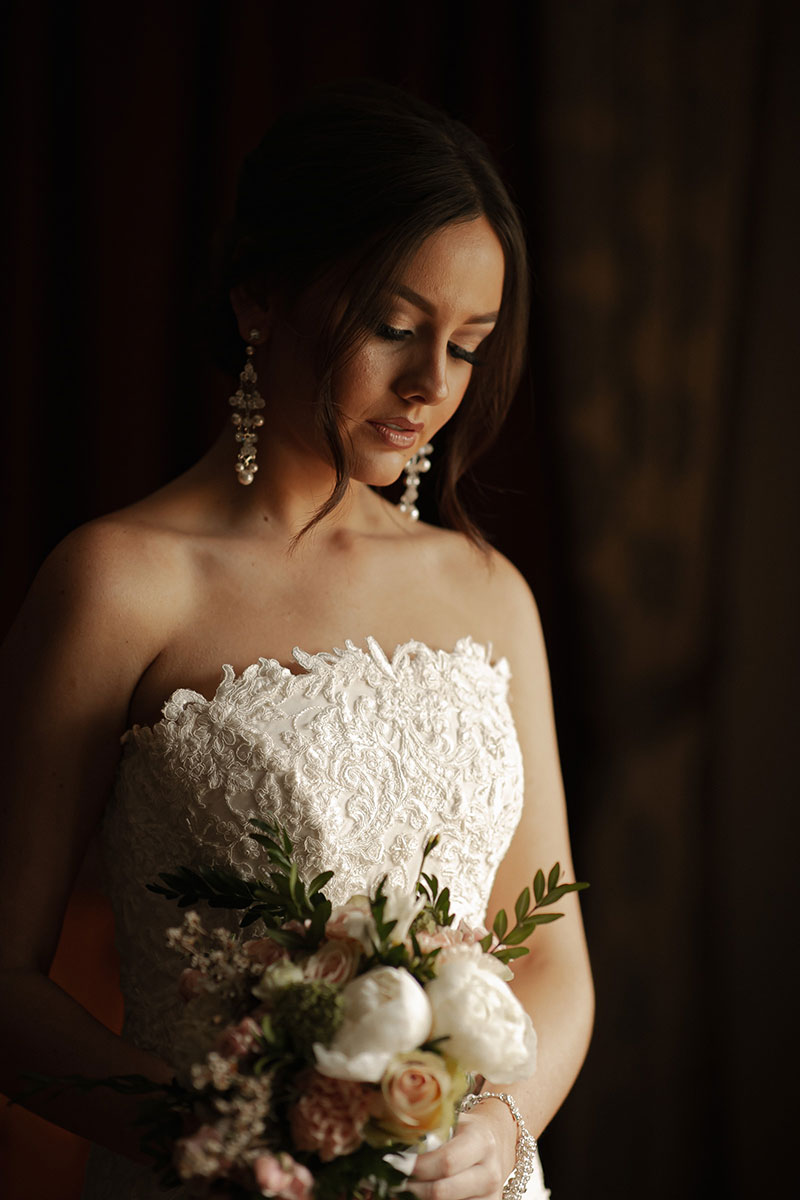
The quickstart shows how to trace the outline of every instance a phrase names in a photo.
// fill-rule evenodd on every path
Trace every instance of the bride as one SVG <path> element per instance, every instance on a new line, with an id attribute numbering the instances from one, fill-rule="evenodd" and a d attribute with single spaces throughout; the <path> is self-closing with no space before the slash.
<path id="1" fill-rule="evenodd" d="M 517 569 L 485 543 L 458 501 L 457 481 L 497 432 L 519 376 L 527 317 L 525 249 L 519 218 L 481 142 L 461 124 L 389 87 L 353 83 L 324 91 L 279 121 L 246 160 L 220 274 L 220 293 L 203 334 L 238 379 L 227 426 L 196 466 L 149 497 L 73 532 L 45 562 L 2 653 L 7 802 L 0 844 L 2 1090 L 16 1093 L 23 1072 L 96 1075 L 140 1073 L 168 1081 L 176 967 L 162 936 L 175 913 L 143 885 L 174 865 L 208 862 L 255 869 L 244 823 L 251 812 L 275 815 L 288 827 L 308 874 L 333 866 L 345 892 L 362 891 L 385 871 L 399 885 L 413 879 L 427 833 L 442 833 L 435 870 L 451 888 L 457 913 L 477 921 L 512 902 L 538 866 L 572 868 L 543 641 L 534 601 Z M 563 921 L 539 929 L 513 983 L 539 1034 L 538 1069 L 512 1091 L 525 1125 L 537 1137 L 564 1101 L 585 1057 L 592 1021 L 592 986 L 577 897 L 569 895 Z M 90 836 L 101 823 L 121 959 L 127 1018 L 122 1038 L 108 1031 L 46 977 L 70 889 Z M 488 1098 L 462 1117 L 451 1142 L 419 1158 L 411 1184 L 421 1200 L 498 1199 L 515 1164 L 519 1128 L 506 1101 Z M 103 1091 L 31 1100 L 31 1108 L 95 1142 L 84 1195 L 122 1200 L 159 1194 L 139 1148 L 132 1099 Z M 418 521 L 414 501 L 431 454 L 438 456 L 443 529 Z M 404 502 L 394 504 L 377 491 L 405 475 Z M 546 1195 L 538 1167 L 526 1188 L 529 1197 Z"/>

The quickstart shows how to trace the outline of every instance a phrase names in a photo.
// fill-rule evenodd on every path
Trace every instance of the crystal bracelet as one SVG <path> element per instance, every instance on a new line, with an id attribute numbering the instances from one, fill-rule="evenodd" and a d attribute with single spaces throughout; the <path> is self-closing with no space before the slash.
<path id="1" fill-rule="evenodd" d="M 507 1093 L 483 1092 L 465 1096 L 459 1107 L 460 1112 L 466 1112 L 485 1099 L 493 1098 L 501 1101 L 507 1105 L 517 1126 L 517 1138 L 515 1167 L 505 1184 L 503 1190 L 503 1200 L 522 1200 L 531 1177 L 535 1169 L 537 1141 L 526 1128 L 522 1116 L 514 1098 Z"/>

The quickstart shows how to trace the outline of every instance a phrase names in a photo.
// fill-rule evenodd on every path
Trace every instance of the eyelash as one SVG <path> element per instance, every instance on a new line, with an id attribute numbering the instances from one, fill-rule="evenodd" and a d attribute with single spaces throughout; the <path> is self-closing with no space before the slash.
<path id="1" fill-rule="evenodd" d="M 448 342 L 448 348 L 452 357 L 473 366 L 483 365 L 483 360 L 479 358 L 473 353 L 453 343 Z M 377 330 L 377 334 L 386 340 L 399 342 L 411 335 L 411 331 L 397 328 L 383 323 Z"/>

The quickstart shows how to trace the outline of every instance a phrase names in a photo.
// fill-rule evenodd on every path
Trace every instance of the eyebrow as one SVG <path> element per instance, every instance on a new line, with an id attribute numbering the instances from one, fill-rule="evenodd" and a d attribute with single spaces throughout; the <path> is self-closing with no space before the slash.
<path id="1" fill-rule="evenodd" d="M 422 296 L 409 288 L 399 285 L 396 289 L 396 294 L 405 299 L 429 315 L 434 315 L 434 306 Z M 483 324 L 491 324 L 497 321 L 500 312 L 495 311 L 489 313 L 473 316 L 464 321 L 464 325 Z"/>

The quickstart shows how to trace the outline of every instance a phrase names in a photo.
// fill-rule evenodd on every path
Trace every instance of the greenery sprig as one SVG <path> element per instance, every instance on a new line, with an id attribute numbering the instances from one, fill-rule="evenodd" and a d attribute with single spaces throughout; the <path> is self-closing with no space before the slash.
<path id="1" fill-rule="evenodd" d="M 293 843 L 284 829 L 276 823 L 253 818 L 249 823 L 262 832 L 248 835 L 266 849 L 268 860 L 273 869 L 264 878 L 250 881 L 230 870 L 202 866 L 194 870 L 182 866 L 176 873 L 160 873 L 161 884 L 147 884 L 148 890 L 176 901 L 181 908 L 204 901 L 211 907 L 245 910 L 239 924 L 245 928 L 261 918 L 270 937 L 285 947 L 313 949 L 321 942 L 332 906 L 322 890 L 334 874 L 333 870 L 322 872 L 305 885 L 293 859 Z M 304 927 L 304 932 L 282 929 L 283 925 L 294 920 Z"/>
<path id="2" fill-rule="evenodd" d="M 450 911 L 450 890 L 446 887 L 440 890 L 438 880 L 436 876 L 425 873 L 423 869 L 426 860 L 440 842 L 440 836 L 436 833 L 428 839 L 424 848 L 416 887 L 417 895 L 425 898 L 427 903 L 424 912 L 429 914 L 436 926 L 451 926 L 454 920 L 454 915 Z"/>
<path id="3" fill-rule="evenodd" d="M 300 877 L 293 857 L 294 846 L 287 832 L 276 822 L 252 818 L 250 822 L 259 832 L 248 835 L 265 849 L 271 869 L 265 878 L 250 881 L 227 869 L 202 866 L 194 870 L 182 866 L 177 872 L 160 874 L 161 884 L 147 884 L 148 889 L 185 907 L 204 901 L 214 908 L 244 909 L 240 924 L 244 928 L 261 919 L 270 938 L 287 948 L 312 950 L 320 944 L 332 907 L 323 890 L 335 872 L 323 871 L 306 885 Z M 531 888 L 524 887 L 514 906 L 515 924 L 510 927 L 506 911 L 502 908 L 494 918 L 492 929 L 481 941 L 480 946 L 505 964 L 530 952 L 523 944 L 539 926 L 557 920 L 564 913 L 539 911 L 553 905 L 566 894 L 587 889 L 587 882 L 559 883 L 562 868 L 556 862 L 546 878 L 542 870 L 536 871 Z M 422 983 L 434 976 L 437 950 L 422 953 L 417 938 L 418 933 L 452 925 L 455 918 L 450 909 L 450 888 L 441 888 L 436 876 L 424 870 L 425 862 L 441 840 L 436 833 L 425 842 L 416 885 L 416 895 L 424 900 L 424 906 L 410 928 L 414 958 L 410 968 Z M 382 877 L 369 900 L 377 938 L 372 961 L 391 966 L 409 966 L 407 948 L 390 940 L 397 921 L 385 919 L 387 876 Z M 295 929 L 282 928 L 289 922 L 297 922 Z"/>
<path id="4" fill-rule="evenodd" d="M 579 892 L 589 887 L 587 882 L 559 883 L 561 868 L 558 861 L 550 870 L 546 883 L 543 871 L 538 869 L 532 882 L 534 903 L 531 907 L 531 890 L 526 886 L 518 897 L 515 906 L 515 925 L 509 929 L 507 915 L 504 909 L 500 909 L 494 919 L 492 931 L 481 940 L 482 950 L 490 952 L 501 961 L 505 963 L 529 953 L 529 948 L 520 944 L 531 936 L 537 926 L 550 923 L 562 917 L 563 913 L 540 913 L 539 909 L 552 905 L 570 892 Z M 490 949 L 496 938 L 496 946 Z"/>

